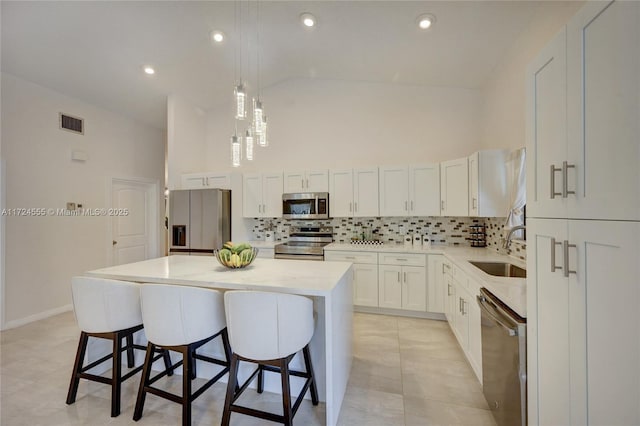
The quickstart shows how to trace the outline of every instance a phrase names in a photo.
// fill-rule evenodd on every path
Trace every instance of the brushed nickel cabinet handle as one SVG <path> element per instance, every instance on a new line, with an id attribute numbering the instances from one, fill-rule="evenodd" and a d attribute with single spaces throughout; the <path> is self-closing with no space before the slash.
<path id="1" fill-rule="evenodd" d="M 563 195 L 562 191 L 559 193 L 555 192 L 555 173 L 557 172 L 561 172 L 563 168 L 557 168 L 552 164 L 550 167 L 550 198 L 553 199 L 558 195 Z"/>
<path id="2" fill-rule="evenodd" d="M 441 200 L 441 211 L 444 211 L 445 209 L 445 201 L 443 200 Z"/>
<path id="3" fill-rule="evenodd" d="M 414 202 L 413 199 L 410 203 L 410 208 L 412 212 L 414 209 Z"/>
<path id="4" fill-rule="evenodd" d="M 452 295 L 451 290 L 451 284 L 447 284 L 447 295 L 450 296 Z"/>
<path id="5" fill-rule="evenodd" d="M 408 203 L 409 202 L 405 201 L 404 206 L 404 210 L 407 211 L 408 211 Z"/>
<path id="6" fill-rule="evenodd" d="M 400 271 L 398 271 L 397 280 L 399 284 L 401 282 L 400 277 Z"/>
<path id="7" fill-rule="evenodd" d="M 571 244 L 566 240 L 564 240 L 562 244 L 563 244 L 564 258 L 564 276 L 568 278 L 570 274 L 577 274 L 577 271 L 573 270 L 570 270 L 569 265 L 569 248 L 576 248 L 576 244 Z"/>
<path id="8" fill-rule="evenodd" d="M 556 252 L 556 245 L 562 245 L 562 243 L 558 242 L 556 242 L 555 238 L 551 238 L 551 264 L 550 262 L 551 267 L 551 271 L 552 273 L 559 269 L 560 270 L 564 269 L 560 266 L 556 266 L 555 262 Z"/>
<path id="9" fill-rule="evenodd" d="M 567 198 L 569 193 L 570 194 L 575 194 L 575 191 L 569 191 L 568 188 L 568 169 L 573 168 L 575 168 L 575 165 L 569 165 L 567 161 L 564 161 L 563 164 L 562 169 L 563 179 L 562 196 L 563 198 Z"/>

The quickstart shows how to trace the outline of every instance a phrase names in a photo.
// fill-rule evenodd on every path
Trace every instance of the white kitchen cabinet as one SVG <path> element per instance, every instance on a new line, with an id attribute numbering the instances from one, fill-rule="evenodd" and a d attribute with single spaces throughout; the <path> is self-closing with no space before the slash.
<path id="1" fill-rule="evenodd" d="M 383 307 L 425 312 L 427 307 L 426 302 L 427 298 L 426 291 L 426 257 L 422 254 L 384 253 L 379 253 L 379 306 Z"/>
<path id="2" fill-rule="evenodd" d="M 252 173 L 243 174 L 243 216 L 251 218 L 260 217 L 282 217 L 282 203 L 283 177 L 282 173 L 266 173 L 262 174 Z"/>
<path id="3" fill-rule="evenodd" d="M 455 311 L 453 314 L 455 317 L 453 330 L 461 347 L 466 354 L 468 350 L 469 326 L 468 313 L 470 298 L 470 296 L 464 287 L 454 279 L 453 283 L 455 287 L 456 300 Z"/>
<path id="4" fill-rule="evenodd" d="M 611 2 L 589 2 L 570 20 L 565 29 L 540 53 L 527 70 L 528 109 L 527 130 L 527 214 L 533 217 L 560 217 L 594 219 L 640 220 L 640 95 L 640 50 L 637 46 L 640 39 L 640 6 L 638 2 L 615 1 Z"/>
<path id="5" fill-rule="evenodd" d="M 314 192 L 329 192 L 329 186 L 328 169 L 323 170 L 299 171 L 284 172 L 284 192 L 287 193 Z"/>
<path id="6" fill-rule="evenodd" d="M 427 294 L 427 311 L 435 313 L 445 313 L 446 287 L 444 273 L 444 255 L 428 255 L 427 258 L 428 267 Z"/>
<path id="7" fill-rule="evenodd" d="M 374 217 L 379 216 L 378 196 L 378 168 L 330 170 L 329 175 L 330 211 L 331 217 Z"/>
<path id="8" fill-rule="evenodd" d="M 377 253 L 365 252 L 339 251 L 325 251 L 325 261 L 341 261 L 352 262 L 354 275 L 353 280 L 353 304 L 357 306 L 378 307 L 379 290 L 378 287 L 378 257 Z"/>
<path id="9" fill-rule="evenodd" d="M 380 184 L 380 216 L 436 216 L 440 214 L 440 208 L 438 203 L 440 191 L 440 179 L 439 164 L 426 164 L 424 165 L 400 166 L 383 166 L 379 168 Z"/>
<path id="10" fill-rule="evenodd" d="M 228 173 L 194 173 L 190 174 L 183 174 L 181 177 L 181 189 L 204 189 L 208 188 L 231 189 L 231 175 Z"/>
<path id="11" fill-rule="evenodd" d="M 469 282 L 469 294 L 470 298 L 468 301 L 467 311 L 468 323 L 468 348 L 466 352 L 467 358 L 469 361 L 481 384 L 482 382 L 482 347 L 481 314 L 480 308 L 477 302 L 476 298 L 479 293 L 479 290 L 481 286 L 470 279 Z"/>
<path id="12" fill-rule="evenodd" d="M 440 181 L 441 189 L 440 193 L 441 199 L 441 216 L 469 216 L 469 210 L 468 206 L 469 200 L 468 158 L 465 157 L 440 163 Z"/>
<path id="13" fill-rule="evenodd" d="M 509 152 L 506 150 L 484 150 L 473 153 L 468 159 L 469 175 L 469 216 L 490 217 L 505 217 L 510 209 L 508 181 L 506 163 Z"/>
<path id="14" fill-rule="evenodd" d="M 621 425 L 640 424 L 640 365 L 640 322 L 637 315 L 640 298 L 638 279 L 640 275 L 640 222 L 566 220 L 562 219 L 528 219 L 528 279 L 527 283 L 529 399 L 529 424 L 603 425 Z"/>

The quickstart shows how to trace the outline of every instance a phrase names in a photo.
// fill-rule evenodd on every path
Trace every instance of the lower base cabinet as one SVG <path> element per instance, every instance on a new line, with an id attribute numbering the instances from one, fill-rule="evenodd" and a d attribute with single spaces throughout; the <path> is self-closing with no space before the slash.
<path id="1" fill-rule="evenodd" d="M 402 309 L 417 311 L 426 311 L 426 271 L 424 267 L 410 266 L 381 265 L 378 267 L 379 285 L 379 307 L 387 308 Z"/>
<path id="2" fill-rule="evenodd" d="M 372 307 L 378 307 L 378 299 L 379 295 L 378 286 L 378 269 L 377 265 L 367 264 L 354 264 L 353 267 L 354 276 L 353 281 L 353 305 Z"/>

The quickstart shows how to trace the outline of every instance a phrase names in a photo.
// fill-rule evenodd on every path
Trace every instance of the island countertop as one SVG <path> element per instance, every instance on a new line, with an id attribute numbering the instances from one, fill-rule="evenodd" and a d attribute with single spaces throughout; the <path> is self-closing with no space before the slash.
<path id="1" fill-rule="evenodd" d="M 86 276 L 134 281 L 196 286 L 224 289 L 257 289 L 311 296 L 327 296 L 344 275 L 350 270 L 351 262 L 326 262 L 256 258 L 250 266 L 239 269 L 231 269 L 221 266 L 213 256 L 192 256 L 174 255 L 128 264 L 104 268 L 86 272 Z"/>

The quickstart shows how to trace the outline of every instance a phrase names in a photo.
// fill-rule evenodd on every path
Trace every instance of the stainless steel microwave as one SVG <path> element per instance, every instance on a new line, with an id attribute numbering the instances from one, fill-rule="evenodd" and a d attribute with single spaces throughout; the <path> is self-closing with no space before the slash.
<path id="1" fill-rule="evenodd" d="M 288 219 L 329 219 L 329 194 L 326 192 L 311 192 L 309 193 L 286 193 L 282 195 L 283 205 L 283 218 Z"/>

